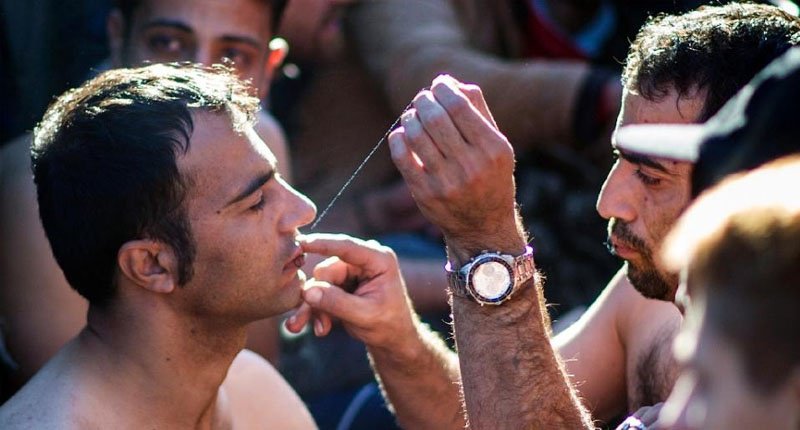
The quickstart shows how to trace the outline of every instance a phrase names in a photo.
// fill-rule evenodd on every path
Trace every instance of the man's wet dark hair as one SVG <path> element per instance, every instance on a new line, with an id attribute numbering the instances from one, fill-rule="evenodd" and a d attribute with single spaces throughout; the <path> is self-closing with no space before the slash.
<path id="1" fill-rule="evenodd" d="M 682 15 L 662 15 L 651 19 L 642 27 L 630 48 L 623 73 L 623 84 L 625 88 L 651 101 L 659 101 L 673 89 L 677 91 L 679 97 L 692 97 L 698 90 L 705 91 L 706 101 L 698 121 L 702 122 L 714 115 L 731 97 L 743 87 L 764 67 L 791 47 L 800 43 L 800 19 L 775 6 L 746 3 L 733 3 L 720 6 L 705 6 Z"/>
<path id="2" fill-rule="evenodd" d="M 130 25 L 133 15 L 138 7 L 140 7 L 144 0 L 115 0 L 115 5 L 120 11 L 125 22 L 125 30 L 126 38 L 129 33 L 131 27 Z M 270 8 L 271 22 L 271 27 L 274 33 L 279 25 L 288 0 L 259 0 Z"/>
<path id="3" fill-rule="evenodd" d="M 193 180 L 179 171 L 175 160 L 188 151 L 193 130 L 192 113 L 196 111 L 218 112 L 229 116 L 236 130 L 253 123 L 259 105 L 250 87 L 236 78 L 231 70 L 222 66 L 205 67 L 197 65 L 159 64 L 140 68 L 108 71 L 59 97 L 48 109 L 34 133 L 32 163 L 41 220 L 55 257 L 71 286 L 94 305 L 104 306 L 114 297 L 118 250 L 126 241 L 146 238 L 162 242 L 173 249 L 178 260 L 177 284 L 182 285 L 191 279 L 195 248 L 184 200 Z"/>

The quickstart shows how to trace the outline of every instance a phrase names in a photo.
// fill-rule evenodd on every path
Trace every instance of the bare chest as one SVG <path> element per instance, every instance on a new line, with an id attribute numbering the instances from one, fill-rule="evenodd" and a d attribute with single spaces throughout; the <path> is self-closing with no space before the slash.
<path id="1" fill-rule="evenodd" d="M 672 342 L 677 332 L 678 327 L 673 325 L 667 325 L 658 330 L 629 355 L 626 371 L 626 380 L 628 411 L 633 412 L 643 406 L 649 406 L 665 401 L 670 393 L 677 377 L 677 368 L 672 353 Z"/>

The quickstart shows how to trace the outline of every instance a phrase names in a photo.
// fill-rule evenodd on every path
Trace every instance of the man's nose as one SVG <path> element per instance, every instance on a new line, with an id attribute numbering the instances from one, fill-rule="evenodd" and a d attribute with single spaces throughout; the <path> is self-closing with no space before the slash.
<path id="1" fill-rule="evenodd" d="M 194 58 L 191 59 L 192 62 L 203 64 L 208 66 L 217 63 L 221 62 L 221 58 L 214 58 L 212 51 L 207 47 L 201 45 L 197 47 L 194 53 Z"/>
<path id="2" fill-rule="evenodd" d="M 596 208 L 599 214 L 605 219 L 616 218 L 626 222 L 632 222 L 636 217 L 635 207 L 631 204 L 632 200 L 636 198 L 634 186 L 629 179 L 625 180 L 619 160 L 612 168 L 603 185 L 596 204 Z"/>
<path id="3" fill-rule="evenodd" d="M 315 218 L 317 213 L 317 209 L 314 203 L 306 196 L 287 184 L 286 186 L 293 204 L 288 208 L 289 212 L 285 217 L 284 229 L 287 231 L 293 231 L 311 223 Z"/>

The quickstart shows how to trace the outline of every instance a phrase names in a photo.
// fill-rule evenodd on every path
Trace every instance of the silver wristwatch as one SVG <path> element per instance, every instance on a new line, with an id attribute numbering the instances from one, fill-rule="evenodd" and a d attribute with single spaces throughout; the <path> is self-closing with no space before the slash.
<path id="1" fill-rule="evenodd" d="M 449 262 L 445 267 L 448 277 L 448 283 L 451 290 L 454 295 L 471 299 L 482 305 L 499 305 L 510 299 L 515 291 L 524 283 L 534 277 L 535 272 L 532 247 L 526 246 L 525 253 L 517 257 L 497 252 L 483 251 L 458 270 L 454 270 Z"/>

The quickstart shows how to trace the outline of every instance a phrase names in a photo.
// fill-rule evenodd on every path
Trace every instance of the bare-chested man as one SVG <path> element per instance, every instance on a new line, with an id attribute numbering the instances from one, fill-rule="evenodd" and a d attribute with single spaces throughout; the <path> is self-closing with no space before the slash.
<path id="1" fill-rule="evenodd" d="M 262 357 L 243 350 L 248 323 L 284 312 L 298 305 L 305 277 L 300 269 L 304 254 L 298 242 L 298 228 L 314 219 L 315 206 L 287 185 L 278 172 L 275 157 L 252 128 L 259 102 L 230 71 L 157 65 L 136 69 L 119 69 L 107 72 L 59 98 L 47 111 L 34 136 L 32 163 L 42 224 L 57 261 L 70 285 L 90 302 L 86 327 L 0 409 L 0 428 L 314 428 L 313 421 L 297 395 Z"/>
<path id="2" fill-rule="evenodd" d="M 53 258 L 38 218 L 29 160 L 29 135 L 4 146 L 0 152 L 0 235 L 3 239 L 0 249 L 0 316 L 11 356 L 19 367 L 10 376 L 14 387 L 21 385 L 84 325 L 88 303 L 70 289 Z M 107 21 L 111 57 L 110 66 L 115 68 L 137 65 L 143 62 L 187 61 L 210 64 L 230 59 L 240 78 L 251 80 L 261 100 L 266 97 L 273 70 L 282 60 L 286 50 L 269 48 L 283 2 L 268 0 L 119 0 Z M 281 173 L 288 177 L 288 154 L 282 130 L 267 112 L 259 111 L 255 129 L 278 159 Z M 248 346 L 271 360 L 277 359 L 277 324 L 273 321 L 263 321 L 254 324 Z"/>
<path id="3" fill-rule="evenodd" d="M 786 184 L 796 183 L 799 174 L 797 154 L 800 150 L 795 111 L 800 95 L 800 48 L 794 48 L 770 64 L 704 125 L 637 125 L 621 128 L 616 136 L 617 146 L 628 152 L 693 163 L 691 184 L 692 196 L 701 195 L 682 216 L 667 238 L 661 255 L 663 263 L 681 275 L 675 302 L 689 308 L 673 352 L 682 365 L 682 372 L 659 419 L 657 428 L 684 429 L 773 428 L 797 428 L 798 418 L 797 374 L 791 369 L 796 366 L 798 351 L 792 316 L 797 316 L 794 293 L 797 275 L 797 209 L 800 205 L 800 191 Z M 652 426 L 660 407 L 645 408 L 625 422 Z M 780 158 L 750 174 L 732 175 L 753 169 Z"/>
<path id="4" fill-rule="evenodd" d="M 678 281 L 659 266 L 653 256 L 670 227 L 690 202 L 689 179 L 692 164 L 666 161 L 620 152 L 600 195 L 597 206 L 600 214 L 609 220 L 609 248 L 627 263 L 580 321 L 552 341 L 565 362 L 566 372 L 595 419 L 605 420 L 666 399 L 676 376 L 670 352 L 671 339 L 682 321 L 678 310 L 671 304 Z M 631 48 L 623 79 L 625 90 L 618 126 L 643 123 L 689 123 L 705 121 L 769 62 L 800 41 L 800 20 L 775 7 L 762 5 L 736 4 L 701 9 L 684 15 L 657 18 L 644 26 Z M 541 335 L 548 332 L 547 322 L 533 323 L 530 327 L 518 324 L 531 318 L 526 312 L 537 302 L 536 294 L 530 293 L 497 307 L 479 307 L 465 298 L 453 297 L 456 336 L 460 355 L 469 357 L 468 367 L 461 360 L 461 372 L 471 371 L 470 381 L 483 380 L 484 384 L 469 391 L 478 397 L 464 399 L 475 427 L 550 423 L 543 416 L 548 408 L 532 400 L 528 409 L 497 407 L 491 398 L 545 399 L 554 386 L 566 389 L 552 373 L 524 364 L 533 357 L 550 357 Z M 403 347 L 413 359 L 393 370 L 401 376 L 383 381 L 400 421 L 408 427 L 461 428 L 465 424 L 456 397 L 447 397 L 447 386 L 460 380 L 454 354 L 447 359 L 440 351 L 422 342 L 407 342 Z M 452 144 L 448 139 L 462 139 L 472 144 L 460 127 L 461 138 L 445 132 L 443 124 L 479 123 L 482 130 L 474 139 L 494 139 L 498 131 L 474 114 L 482 109 L 469 94 L 475 89 L 461 85 L 462 97 L 472 100 L 465 106 L 449 104 L 426 91 L 415 100 L 415 111 L 403 122 L 404 130 L 394 134 L 395 146 L 411 148 L 423 162 L 431 159 L 424 148 L 434 145 L 443 153 Z M 463 164 L 464 173 L 451 173 L 448 199 L 470 201 L 477 184 L 494 184 L 498 193 L 503 193 L 502 175 L 478 162 L 488 162 L 479 157 Z M 424 169 L 429 179 L 412 188 L 423 211 L 445 197 L 430 191 L 431 183 L 445 183 L 436 167 Z M 507 368 L 490 375 L 480 357 L 496 357 L 505 353 Z M 494 232 L 485 228 L 475 229 L 487 242 L 502 231 L 518 240 L 516 230 L 505 223 Z M 323 299 L 316 307 L 347 318 L 350 310 L 331 305 Z M 456 267 L 475 255 L 449 253 Z M 400 167 L 407 179 L 416 175 L 414 162 Z M 568 416 L 578 424 L 582 416 L 567 409 L 558 419 Z M 519 254 L 521 249 L 505 249 L 510 254 Z M 474 248 L 473 253 L 490 248 Z"/>

